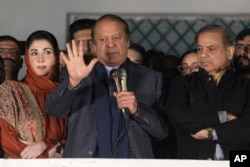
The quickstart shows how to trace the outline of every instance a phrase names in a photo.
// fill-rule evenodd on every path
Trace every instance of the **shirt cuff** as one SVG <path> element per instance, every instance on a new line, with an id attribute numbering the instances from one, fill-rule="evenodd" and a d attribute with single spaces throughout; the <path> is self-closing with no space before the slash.
<path id="1" fill-rule="evenodd" d="M 218 115 L 219 117 L 220 123 L 224 123 L 227 122 L 227 111 L 218 111 Z"/>
<path id="2" fill-rule="evenodd" d="M 218 140 L 218 137 L 215 129 L 214 128 L 212 133 L 213 135 L 213 139 L 211 140 Z"/>

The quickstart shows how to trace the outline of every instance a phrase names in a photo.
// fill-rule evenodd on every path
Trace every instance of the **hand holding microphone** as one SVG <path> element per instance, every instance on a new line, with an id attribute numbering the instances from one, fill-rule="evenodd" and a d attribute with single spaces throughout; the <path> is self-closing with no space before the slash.
<path id="1" fill-rule="evenodd" d="M 111 75 L 115 82 L 117 90 L 117 94 L 115 91 L 114 96 L 116 97 L 118 106 L 122 111 L 125 117 L 128 117 L 130 113 L 131 114 L 133 115 L 137 113 L 137 101 L 133 92 L 127 91 L 127 73 L 125 69 L 121 68 L 119 69 L 117 69 L 112 72 Z"/>

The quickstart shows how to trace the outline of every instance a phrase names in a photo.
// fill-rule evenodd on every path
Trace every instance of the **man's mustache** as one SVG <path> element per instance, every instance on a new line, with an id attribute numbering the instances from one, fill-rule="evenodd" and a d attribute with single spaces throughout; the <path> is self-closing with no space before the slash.
<path id="1" fill-rule="evenodd" d="M 241 59 L 239 58 L 245 59 L 249 59 L 247 55 L 239 55 L 235 58 Z"/>
<path id="2" fill-rule="evenodd" d="M 16 64 L 16 61 L 10 58 L 3 58 L 3 61 L 8 61 L 6 60 L 11 61 L 15 64 Z"/>

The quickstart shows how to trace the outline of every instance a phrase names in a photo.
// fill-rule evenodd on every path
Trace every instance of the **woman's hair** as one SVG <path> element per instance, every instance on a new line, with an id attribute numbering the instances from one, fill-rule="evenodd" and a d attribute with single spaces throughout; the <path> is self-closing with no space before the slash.
<path id="1" fill-rule="evenodd" d="M 38 30 L 38 31 L 33 32 L 28 38 L 26 42 L 26 48 L 28 49 L 35 39 L 36 40 L 46 40 L 52 45 L 54 52 L 55 56 L 59 56 L 59 51 L 60 53 L 59 46 L 57 40 L 54 35 L 47 31 L 42 30 Z"/>

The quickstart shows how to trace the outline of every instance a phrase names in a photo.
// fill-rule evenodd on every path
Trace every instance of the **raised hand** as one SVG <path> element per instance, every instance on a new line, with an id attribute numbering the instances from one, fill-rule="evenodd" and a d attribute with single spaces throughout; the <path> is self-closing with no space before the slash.
<path id="1" fill-rule="evenodd" d="M 98 58 L 93 58 L 88 65 L 86 65 L 83 58 L 84 52 L 82 42 L 81 40 L 78 47 L 76 43 L 73 39 L 72 41 L 72 48 L 69 43 L 66 44 L 67 52 L 68 52 L 68 56 L 64 55 L 65 54 L 61 52 L 60 55 L 64 61 L 66 65 L 68 71 L 69 77 L 69 87 L 72 88 L 78 85 L 82 79 L 86 78 L 90 73 L 92 71 L 93 67 L 98 60 L 96 59 Z"/>

